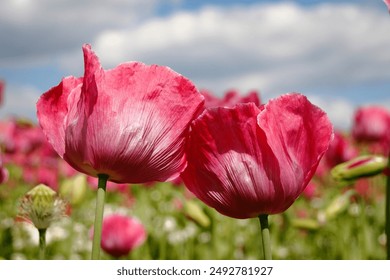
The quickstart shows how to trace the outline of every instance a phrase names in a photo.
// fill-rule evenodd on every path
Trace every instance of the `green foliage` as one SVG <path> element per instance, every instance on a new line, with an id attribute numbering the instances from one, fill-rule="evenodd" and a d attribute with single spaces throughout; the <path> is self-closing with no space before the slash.
<path id="1" fill-rule="evenodd" d="M 145 243 L 130 253 L 125 259 L 262 259 L 262 252 L 259 222 L 257 218 L 241 220 L 226 217 L 208 207 L 188 193 L 183 186 L 174 186 L 168 183 L 158 183 L 151 186 L 136 185 L 130 186 L 128 193 L 108 192 L 106 197 L 105 214 L 114 213 L 122 213 L 137 217 L 147 229 L 148 237 Z M 368 180 L 369 189 L 373 191 L 369 197 L 365 197 L 355 192 L 347 192 L 352 186 L 342 188 L 328 184 L 319 189 L 317 197 L 310 200 L 301 197 L 283 214 L 269 216 L 269 220 L 273 258 L 278 259 L 385 259 L 384 208 L 384 179 L 380 176 Z M 47 250 L 46 254 L 48 259 L 89 259 L 92 246 L 90 232 L 94 219 L 96 189 L 88 188 L 83 195 L 82 200 L 78 199 L 72 206 L 70 215 L 54 223 L 47 229 Z M 15 179 L 0 186 L 0 259 L 38 259 L 38 231 L 30 224 L 17 219 L 20 198 L 33 187 Z M 348 199 L 331 217 L 323 214 L 341 197 L 346 197 L 345 192 Z M 109 255 L 102 251 L 101 255 L 102 259 L 112 259 Z M 11 174 L 17 173 L 13 166 L 9 168 Z"/>

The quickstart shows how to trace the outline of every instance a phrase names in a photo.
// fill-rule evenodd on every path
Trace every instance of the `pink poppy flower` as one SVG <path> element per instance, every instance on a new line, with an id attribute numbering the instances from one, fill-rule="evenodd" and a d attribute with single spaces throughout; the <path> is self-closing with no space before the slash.
<path id="1" fill-rule="evenodd" d="M 239 103 L 246 103 L 251 102 L 255 103 L 256 107 L 261 105 L 261 101 L 259 95 L 260 94 L 256 91 L 250 91 L 247 95 L 243 96 L 242 96 L 235 90 L 230 90 L 226 92 L 222 98 L 220 98 L 214 95 L 210 92 L 202 89 L 201 93 L 205 98 L 205 107 L 207 108 L 218 107 L 232 107 Z"/>
<path id="2" fill-rule="evenodd" d="M 95 177 L 99 174 L 107 174 L 110 181 L 121 183 L 142 183 L 150 181 L 164 181 L 177 177 L 186 165 L 184 146 L 190 123 L 203 108 L 203 98 L 191 81 L 167 67 L 153 65 L 149 66 L 139 62 L 124 63 L 111 70 L 103 70 L 97 57 L 88 45 L 83 46 L 85 68 L 84 77 L 78 78 L 72 76 L 63 79 L 61 83 L 42 95 L 37 104 L 39 122 L 46 136 L 58 154 L 77 170 Z"/>
<path id="3" fill-rule="evenodd" d="M 305 96 L 293 93 L 284 95 L 278 98 L 271 100 L 265 105 L 259 108 L 252 103 L 240 104 L 231 109 L 227 108 L 211 108 L 204 111 L 192 124 L 189 142 L 187 147 L 188 159 L 188 166 L 182 174 L 183 181 L 190 191 L 205 203 L 225 215 L 235 218 L 249 218 L 265 214 L 274 214 L 283 212 L 292 204 L 303 191 L 311 179 L 321 158 L 327 150 L 333 134 L 333 128 L 326 114 L 320 109 L 309 102 Z"/>
<path id="4" fill-rule="evenodd" d="M 353 145 L 351 139 L 345 135 L 344 135 L 339 131 L 334 131 L 334 137 L 330 144 L 329 148 L 324 155 L 319 164 L 316 171 L 315 175 L 321 179 L 325 179 L 329 178 L 329 173 L 332 168 L 338 164 L 350 160 L 358 155 L 359 153 L 358 149 Z"/>
<path id="5" fill-rule="evenodd" d="M 358 150 L 352 144 L 349 138 L 348 138 L 338 131 L 334 131 L 334 137 L 327 151 L 324 156 L 324 159 L 328 168 L 329 169 L 343 162 L 350 160 L 358 155 Z"/>
<path id="6" fill-rule="evenodd" d="M 382 107 L 373 105 L 371 106 L 367 106 L 361 107 L 357 109 L 354 116 L 354 120 L 352 130 L 352 135 L 355 141 L 371 145 L 372 152 L 377 153 L 382 153 L 387 155 L 389 150 L 390 134 L 390 112 L 386 109 Z"/>
<path id="7" fill-rule="evenodd" d="M 311 181 L 310 181 L 305 188 L 302 193 L 303 197 L 309 200 L 310 200 L 314 198 L 316 194 L 316 190 L 317 188 L 316 184 Z"/>
<path id="8" fill-rule="evenodd" d="M 1 154 L 0 155 L 0 184 L 4 183 L 5 181 L 6 183 L 9 177 L 9 174 L 8 169 L 7 169 L 3 166 L 3 162 Z"/>
<path id="9" fill-rule="evenodd" d="M 0 80 L 0 106 L 3 105 L 4 99 L 5 86 L 5 82 L 2 80 Z"/>
<path id="10" fill-rule="evenodd" d="M 143 244 L 147 236 L 146 231 L 144 227 L 137 219 L 122 215 L 118 214 L 114 214 L 107 216 L 103 219 L 102 232 L 101 247 L 104 251 L 112 256 L 117 257 L 128 255 L 134 248 L 138 247 Z"/>
<path id="11" fill-rule="evenodd" d="M 21 119 L 12 119 L 4 122 L 0 122 L 0 143 L 4 151 L 4 162 L 8 164 L 17 165 L 22 169 L 22 176 L 25 181 L 32 185 L 36 185 L 42 183 L 47 185 L 56 190 L 58 186 L 58 170 L 59 162 L 62 161 L 47 141 L 45 136 L 39 127 L 28 121 Z"/>

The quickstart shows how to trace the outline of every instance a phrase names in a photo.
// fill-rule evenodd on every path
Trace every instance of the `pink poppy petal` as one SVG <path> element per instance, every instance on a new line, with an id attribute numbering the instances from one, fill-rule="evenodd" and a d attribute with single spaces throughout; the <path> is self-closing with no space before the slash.
<path id="1" fill-rule="evenodd" d="M 290 197 L 294 199 L 302 192 L 313 175 L 318 165 L 320 160 L 328 148 L 329 143 L 333 136 L 333 128 L 325 112 L 310 103 L 304 95 L 294 94 L 286 94 L 278 98 L 271 100 L 264 106 L 264 110 L 258 115 L 258 124 L 267 136 L 267 141 L 272 150 L 279 162 L 281 172 L 280 177 L 285 197 Z"/>
<path id="2" fill-rule="evenodd" d="M 59 85 L 52 88 L 41 96 L 37 103 L 37 114 L 39 121 L 41 127 L 50 144 L 51 144 L 56 152 L 62 157 L 65 152 L 65 131 L 66 127 L 64 122 L 67 118 L 68 111 L 71 107 L 76 105 L 75 99 L 71 98 L 76 92 L 80 92 L 82 81 L 82 79 L 73 77 L 68 77 L 63 79 Z"/>

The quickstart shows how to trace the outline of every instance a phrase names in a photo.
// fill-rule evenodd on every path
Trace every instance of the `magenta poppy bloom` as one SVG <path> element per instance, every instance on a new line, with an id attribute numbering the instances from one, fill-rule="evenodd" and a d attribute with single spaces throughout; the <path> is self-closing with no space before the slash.
<path id="1" fill-rule="evenodd" d="M 306 187 L 313 175 L 332 138 L 333 128 L 326 114 L 320 109 L 309 102 L 305 96 L 293 93 L 284 95 L 272 100 L 259 108 L 252 103 L 240 104 L 232 108 L 211 108 L 204 111 L 192 124 L 189 142 L 187 148 L 188 158 L 188 166 L 182 174 L 183 181 L 190 191 L 194 193 L 198 198 L 221 213 L 234 218 L 249 218 L 261 215 L 280 213 L 288 209 Z"/>
<path id="2" fill-rule="evenodd" d="M 0 143 L 3 148 L 4 153 L 3 155 L 4 162 L 8 164 L 17 165 L 22 169 L 22 175 L 24 180 L 32 185 L 36 185 L 42 183 L 47 185 L 54 189 L 58 188 L 58 180 L 59 178 L 58 169 L 60 161 L 62 161 L 52 147 L 47 141 L 45 136 L 39 127 L 31 123 L 21 119 L 12 119 L 0 123 Z"/>
<path id="3" fill-rule="evenodd" d="M 9 176 L 9 172 L 8 171 L 3 165 L 2 155 L 0 153 L 0 184 L 1 184 L 7 181 Z"/>
<path id="4" fill-rule="evenodd" d="M 335 166 L 343 162 L 350 160 L 358 155 L 359 151 L 352 143 L 351 139 L 339 131 L 334 131 L 334 135 L 333 139 L 330 144 L 328 149 L 321 160 L 318 167 L 316 171 L 316 176 L 323 178 L 327 178 L 329 175 L 329 171 Z"/>
<path id="5" fill-rule="evenodd" d="M 357 109 L 354 115 L 354 121 L 352 130 L 352 134 L 356 141 L 361 141 L 374 142 L 381 141 L 389 137 L 390 130 L 390 112 L 384 108 L 379 106 L 364 106 Z"/>
<path id="6" fill-rule="evenodd" d="M 317 186 L 311 181 L 310 181 L 305 188 L 302 193 L 302 196 L 307 199 L 310 200 L 314 198 L 316 194 L 316 190 Z"/>
<path id="7" fill-rule="evenodd" d="M 125 256 L 129 254 L 134 248 L 138 247 L 143 244 L 147 236 L 146 231 L 144 227 L 137 219 L 122 215 L 118 214 L 115 214 L 107 216 L 103 219 L 102 232 L 101 247 L 104 251 L 112 256 L 117 257 Z"/>
<path id="8" fill-rule="evenodd" d="M 0 80 L 0 106 L 2 106 L 4 101 L 4 96 L 5 86 L 5 82 L 2 80 Z"/>
<path id="9" fill-rule="evenodd" d="M 343 162 L 350 160 L 358 155 L 358 150 L 352 144 L 349 138 L 348 138 L 338 131 L 334 131 L 334 137 L 327 151 L 324 156 L 324 160 L 325 160 L 328 168 L 331 168 Z"/>
<path id="10" fill-rule="evenodd" d="M 72 76 L 64 78 L 59 85 L 52 88 L 41 96 L 37 104 L 38 119 L 43 131 L 58 154 L 77 170 L 95 177 L 101 174 L 108 175 L 110 181 L 121 183 L 142 183 L 152 181 L 164 181 L 177 177 L 186 165 L 186 157 L 184 153 L 184 146 L 190 123 L 203 108 L 203 98 L 191 81 L 167 67 L 153 65 L 149 66 L 139 62 L 130 62 L 124 63 L 111 70 L 103 70 L 99 61 L 89 45 L 83 45 L 85 71 L 83 77 L 77 78 Z"/>
<path id="11" fill-rule="evenodd" d="M 379 106 L 365 106 L 361 107 L 355 112 L 353 125 L 352 130 L 352 136 L 357 142 L 361 142 L 371 144 L 376 144 L 382 146 L 381 150 L 386 153 L 389 149 L 390 133 L 390 112 L 384 108 Z"/>
<path id="12" fill-rule="evenodd" d="M 224 96 L 220 98 L 214 95 L 210 92 L 202 89 L 201 93 L 205 98 L 205 107 L 207 108 L 218 107 L 233 107 L 238 104 L 241 103 L 247 103 L 251 102 L 260 107 L 261 103 L 261 102 L 259 94 L 257 91 L 250 91 L 247 95 L 241 96 L 238 91 L 234 90 L 230 90 L 226 92 L 225 92 Z"/>

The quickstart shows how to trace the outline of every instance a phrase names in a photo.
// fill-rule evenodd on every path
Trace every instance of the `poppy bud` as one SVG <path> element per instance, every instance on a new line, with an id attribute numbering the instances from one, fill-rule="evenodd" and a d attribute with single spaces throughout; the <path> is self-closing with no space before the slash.
<path id="1" fill-rule="evenodd" d="M 28 220 L 32 222 L 37 229 L 47 229 L 53 221 L 57 220 L 65 214 L 66 205 L 64 201 L 59 198 L 58 197 L 56 192 L 47 186 L 43 184 L 39 184 L 28 192 L 22 199 L 20 206 L 20 215 Z"/>
<path id="2" fill-rule="evenodd" d="M 64 180 L 60 188 L 60 195 L 68 199 L 72 205 L 76 205 L 82 202 L 83 201 L 86 194 L 87 188 L 88 186 L 87 181 L 87 177 L 83 174 L 79 174 L 69 179 Z"/>
<path id="3" fill-rule="evenodd" d="M 186 216 L 194 221 L 203 227 L 208 227 L 210 224 L 210 220 L 209 218 L 204 212 L 198 204 L 192 201 L 186 201 L 184 205 L 184 211 Z"/>
<path id="4" fill-rule="evenodd" d="M 293 219 L 291 223 L 293 227 L 301 229 L 311 230 L 315 230 L 319 229 L 321 225 L 320 225 L 319 221 L 313 219 L 309 219 L 305 218 L 307 219 Z"/>
<path id="5" fill-rule="evenodd" d="M 363 155 L 365 156 L 360 156 L 346 162 L 340 164 L 336 166 L 331 170 L 331 174 L 333 178 L 337 181 L 346 181 L 355 180 L 364 177 L 368 177 L 376 175 L 382 173 L 385 169 L 387 165 L 387 161 L 384 157 L 376 155 Z"/>
<path id="6" fill-rule="evenodd" d="M 350 198 L 355 194 L 355 190 L 349 190 L 341 195 L 332 200 L 331 202 L 324 211 L 319 213 L 319 219 L 320 221 L 324 220 L 326 221 L 331 219 L 335 217 L 346 210 L 349 207 L 350 203 Z"/>

